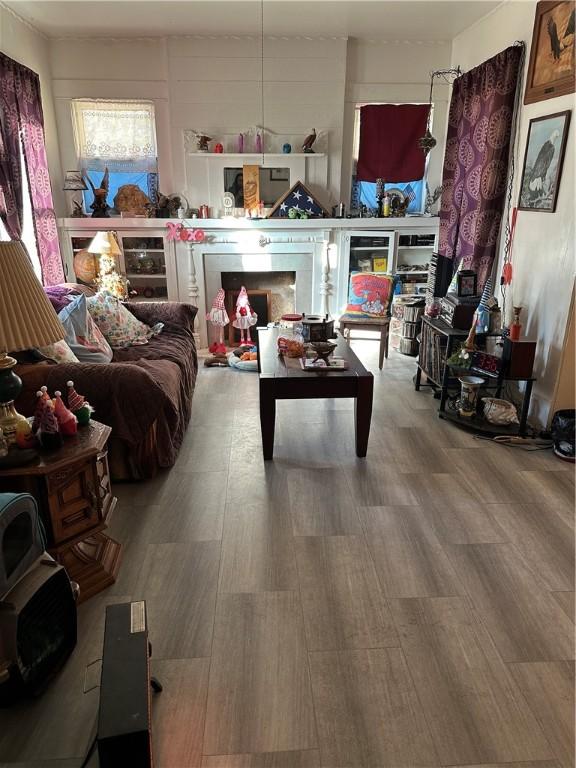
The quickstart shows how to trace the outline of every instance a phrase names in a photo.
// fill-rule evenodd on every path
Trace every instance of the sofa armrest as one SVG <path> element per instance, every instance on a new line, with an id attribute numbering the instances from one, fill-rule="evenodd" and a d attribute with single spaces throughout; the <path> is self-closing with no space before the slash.
<path id="1" fill-rule="evenodd" d="M 194 320 L 198 310 L 194 305 L 178 302 L 131 302 L 129 301 L 124 304 L 134 316 L 139 320 L 149 325 L 153 325 L 159 322 L 166 324 L 173 324 L 181 328 L 187 329 L 192 333 L 194 330 Z"/>

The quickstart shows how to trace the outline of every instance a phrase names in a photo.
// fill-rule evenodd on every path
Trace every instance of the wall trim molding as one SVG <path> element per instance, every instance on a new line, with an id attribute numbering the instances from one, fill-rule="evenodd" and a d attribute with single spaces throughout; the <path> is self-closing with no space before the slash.
<path id="1" fill-rule="evenodd" d="M 5 11 L 22 24 L 26 27 L 32 31 L 37 34 L 45 40 L 49 40 L 50 38 L 33 24 L 28 20 L 15 11 L 4 3 L 0 1 L 0 9 Z"/>

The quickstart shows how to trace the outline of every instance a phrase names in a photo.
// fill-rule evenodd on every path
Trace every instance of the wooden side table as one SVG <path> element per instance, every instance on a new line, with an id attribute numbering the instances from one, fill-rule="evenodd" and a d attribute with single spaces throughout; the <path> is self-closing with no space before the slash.
<path id="1" fill-rule="evenodd" d="M 21 467 L 0 470 L 0 492 L 30 493 L 36 500 L 46 530 L 48 551 L 67 571 L 71 579 L 80 585 L 80 602 L 114 583 L 120 565 L 121 545 L 104 532 L 117 501 L 112 492 L 107 461 L 107 442 L 111 433 L 111 428 L 92 419 L 87 426 L 79 427 L 76 435 L 65 439 L 63 448 L 52 452 L 41 451 L 38 459 L 32 463 Z"/>

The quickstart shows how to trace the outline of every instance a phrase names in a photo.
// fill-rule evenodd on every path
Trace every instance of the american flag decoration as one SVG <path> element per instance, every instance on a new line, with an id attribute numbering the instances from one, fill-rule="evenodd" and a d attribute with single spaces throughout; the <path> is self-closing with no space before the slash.
<path id="1" fill-rule="evenodd" d="M 328 217 L 328 212 L 317 200 L 314 196 L 301 181 L 297 181 L 274 205 L 267 218 L 275 218 L 288 217 L 290 209 L 295 209 L 298 216 L 302 213 L 306 213 L 308 217 Z"/>
<path id="2" fill-rule="evenodd" d="M 413 201 L 415 200 L 416 194 L 414 190 L 410 184 L 406 184 L 406 185 L 403 190 L 405 197 L 409 204 Z"/>

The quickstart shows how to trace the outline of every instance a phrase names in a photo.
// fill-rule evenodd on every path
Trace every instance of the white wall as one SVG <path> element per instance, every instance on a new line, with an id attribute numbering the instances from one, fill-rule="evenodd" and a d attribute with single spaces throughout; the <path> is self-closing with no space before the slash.
<path id="1" fill-rule="evenodd" d="M 52 190 L 56 209 L 61 212 L 63 203 L 63 194 L 60 181 L 62 177 L 52 89 L 49 47 L 47 39 L 31 27 L 23 22 L 2 5 L 0 5 L 0 51 L 39 74 L 45 127 L 47 159 L 52 183 Z"/>
<path id="2" fill-rule="evenodd" d="M 519 211 L 513 247 L 513 280 L 507 302 L 510 308 L 514 305 L 523 306 L 523 337 L 537 340 L 537 355 L 534 375 L 538 377 L 533 398 L 532 417 L 544 426 L 551 415 L 550 406 L 554 396 L 566 331 L 574 278 L 574 196 L 575 174 L 574 138 L 576 116 L 573 112 L 570 126 L 557 204 L 556 213 Z M 525 74 L 528 64 L 536 4 L 531 0 L 506 2 L 453 40 L 452 62 L 468 70 L 519 40 L 525 41 L 527 48 Z M 524 153 L 530 119 L 575 107 L 575 98 L 573 94 L 522 106 L 517 141 L 517 169 L 512 202 L 517 205 Z"/>
<path id="3" fill-rule="evenodd" d="M 344 111 L 344 144 L 341 182 L 343 199 L 349 202 L 352 165 L 353 139 L 355 105 L 362 102 L 417 103 L 427 103 L 429 98 L 430 76 L 431 71 L 450 67 L 451 44 L 446 42 L 371 41 L 350 39 L 348 43 L 346 88 Z M 436 80 L 433 93 L 434 109 L 434 119 L 432 131 L 438 143 L 429 156 L 428 181 L 432 189 L 441 183 L 447 113 L 450 95 L 448 86 Z"/>
<path id="4" fill-rule="evenodd" d="M 160 185 L 163 192 L 185 191 L 192 205 L 206 202 L 207 171 L 192 178 L 191 164 L 186 162 L 183 133 L 187 128 L 202 131 L 217 139 L 224 133 L 233 134 L 261 124 L 260 41 L 257 37 L 211 37 L 191 36 L 134 40 L 52 40 L 50 44 L 55 99 L 63 165 L 73 169 L 76 163 L 70 113 L 71 98 L 146 98 L 155 101 L 160 164 Z M 314 128 L 328 133 L 328 163 L 309 163 L 311 187 L 327 206 L 349 197 L 354 103 L 358 101 L 428 101 L 429 72 L 449 64 L 450 44 L 428 44 L 366 43 L 338 38 L 269 38 L 264 43 L 264 95 L 266 128 L 276 133 L 305 136 Z M 439 146 L 431 156 L 431 184 L 440 182 L 448 88 L 435 88 L 436 112 L 434 130 Z"/>

